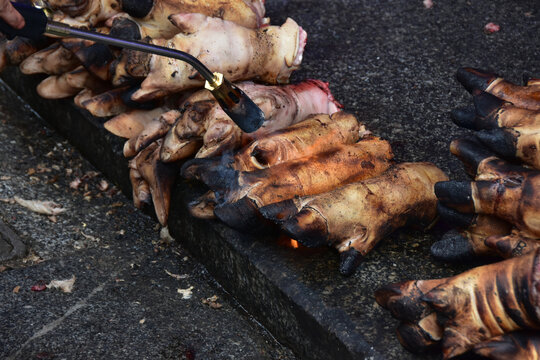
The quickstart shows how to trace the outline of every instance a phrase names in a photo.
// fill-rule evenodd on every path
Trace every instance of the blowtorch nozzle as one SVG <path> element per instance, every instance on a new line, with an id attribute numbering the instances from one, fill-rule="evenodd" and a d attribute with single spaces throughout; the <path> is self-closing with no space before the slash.
<path id="1" fill-rule="evenodd" d="M 219 103 L 222 108 L 233 121 L 239 126 L 242 131 L 249 133 L 253 132 L 260 128 L 265 120 L 265 116 L 261 109 L 240 89 L 232 83 L 226 79 L 219 73 L 214 73 L 213 82 L 206 81 L 205 88 L 210 91 Z"/>

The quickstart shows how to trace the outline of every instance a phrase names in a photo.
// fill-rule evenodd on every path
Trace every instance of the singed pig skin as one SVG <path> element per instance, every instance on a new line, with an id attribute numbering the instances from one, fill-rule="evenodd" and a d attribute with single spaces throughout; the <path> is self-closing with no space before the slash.
<path id="1" fill-rule="evenodd" d="M 58 43 L 55 43 L 47 48 L 36 52 L 26 58 L 19 66 L 22 73 L 27 75 L 36 74 L 60 75 L 64 73 L 72 70 L 79 66 L 80 64 L 79 60 L 68 50 L 63 47 Z"/>
<path id="2" fill-rule="evenodd" d="M 158 140 L 147 147 L 134 158 L 136 170 L 141 177 L 133 176 L 135 182 L 133 187 L 137 186 L 140 192 L 141 186 L 145 189 L 149 188 L 157 217 L 160 223 L 164 226 L 167 224 L 170 205 L 171 191 L 177 175 L 178 171 L 176 164 L 164 164 L 159 159 L 159 148 L 161 145 L 161 140 Z"/>
<path id="3" fill-rule="evenodd" d="M 237 229 L 246 230 L 255 229 L 257 224 L 261 223 L 258 209 L 263 206 L 275 203 L 298 196 L 304 196 L 322 193 L 346 184 L 375 176 L 381 173 L 389 167 L 393 156 L 388 142 L 374 138 L 364 140 L 352 145 L 343 145 L 333 150 L 315 155 L 286 162 L 272 167 L 250 172 L 237 172 L 225 166 L 220 166 L 200 174 L 203 182 L 216 192 L 221 203 L 215 208 L 215 215 L 228 225 Z M 188 170 L 184 168 L 183 173 Z"/>
<path id="4" fill-rule="evenodd" d="M 198 14 L 178 14 L 171 17 L 172 21 L 182 31 L 171 39 L 152 39 L 153 44 L 177 49 L 187 52 L 196 57 L 212 70 L 223 73 L 230 81 L 254 79 L 274 84 L 287 82 L 292 72 L 298 68 L 301 62 L 307 35 L 292 19 L 288 19 L 282 26 L 271 26 L 255 30 L 246 28 L 231 22 Z M 149 62 L 149 74 L 134 74 L 140 77 L 146 75 L 140 89 L 131 97 L 136 101 L 143 101 L 190 88 L 201 87 L 205 80 L 189 65 L 182 61 L 153 55 L 145 60 Z M 133 63 L 128 59 L 137 55 L 132 51 L 125 51 L 123 56 L 127 58 L 118 65 Z M 115 75 L 112 83 L 119 84 L 125 80 Z M 118 69 L 117 74 L 124 74 L 126 70 Z"/>
<path id="5" fill-rule="evenodd" d="M 133 0 L 129 1 L 123 0 L 123 10 L 128 14 L 120 14 L 108 20 L 107 24 L 109 24 L 116 18 L 121 17 L 128 18 L 137 24 L 141 38 L 149 37 L 155 39 L 160 38 L 169 39 L 181 31 L 168 20 L 171 15 L 182 13 L 196 13 L 233 22 L 243 27 L 256 29 L 267 23 L 267 19 L 264 18 L 265 8 L 262 0 L 207 0 L 203 1 L 181 0 L 159 0 L 151 7 L 144 8 L 139 0 Z M 137 7 L 142 11 L 134 11 L 133 7 Z"/>
<path id="6" fill-rule="evenodd" d="M 427 225 L 434 221 L 436 214 L 436 199 L 433 189 L 435 183 L 447 179 L 446 175 L 431 163 L 402 163 L 393 167 L 381 175 L 352 183 L 319 195 L 299 197 L 261 209 L 262 214 L 272 220 L 283 221 L 282 228 L 287 235 L 308 246 L 332 245 L 341 253 L 351 254 L 351 249 L 360 256 L 364 256 L 383 238 L 398 228 L 413 222 Z M 343 258 L 341 271 L 349 275 L 352 269 L 343 269 Z"/>
<path id="7" fill-rule="evenodd" d="M 285 128 L 301 121 L 311 114 L 332 114 L 338 111 L 341 106 L 333 97 L 326 83 L 316 80 L 308 80 L 298 84 L 282 86 L 266 86 L 247 82 L 237 84 L 265 113 L 265 121 L 259 130 L 249 134 L 244 133 L 224 112 L 208 91 L 204 90 L 196 93 L 188 99 L 183 107 L 183 115 L 165 137 L 161 157 L 164 162 L 177 161 L 195 155 L 199 157 L 209 157 L 218 155 L 229 150 L 233 150 L 254 140 L 265 136 L 272 131 Z M 202 141 L 202 147 L 195 145 Z"/>
<path id="8" fill-rule="evenodd" d="M 277 165 L 287 161 L 312 155 L 330 150 L 342 144 L 353 144 L 369 133 L 366 129 L 353 115 L 342 112 L 338 112 L 331 115 L 323 114 L 312 115 L 305 120 L 283 129 L 277 130 L 255 140 L 234 155 L 233 169 L 243 171 L 252 171 Z"/>

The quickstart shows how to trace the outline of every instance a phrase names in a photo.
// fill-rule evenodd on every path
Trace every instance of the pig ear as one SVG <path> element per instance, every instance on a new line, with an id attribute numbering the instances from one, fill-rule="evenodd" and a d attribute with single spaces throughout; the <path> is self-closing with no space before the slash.
<path id="1" fill-rule="evenodd" d="M 169 21 L 174 25 L 184 34 L 191 34 L 196 32 L 200 30 L 208 20 L 208 18 L 206 15 L 195 13 L 179 13 L 181 14 L 169 15 Z"/>

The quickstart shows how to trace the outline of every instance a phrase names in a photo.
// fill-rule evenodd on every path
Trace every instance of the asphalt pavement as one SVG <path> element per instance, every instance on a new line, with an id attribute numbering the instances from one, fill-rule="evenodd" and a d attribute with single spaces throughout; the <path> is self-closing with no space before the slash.
<path id="1" fill-rule="evenodd" d="M 0 111 L 0 243 L 0 295 L 0 358 L 7 359 L 127 359 L 294 359 L 292 353 L 281 345 L 242 309 L 182 247 L 171 243 L 153 219 L 134 208 L 130 200 L 123 195 L 98 172 L 66 141 L 48 128 L 37 115 L 1 87 Z M 55 202 L 40 204 L 61 213 L 53 216 L 39 214 L 22 205 L 27 203 L 21 200 Z M 71 293 L 54 287 L 53 280 L 74 280 Z"/>

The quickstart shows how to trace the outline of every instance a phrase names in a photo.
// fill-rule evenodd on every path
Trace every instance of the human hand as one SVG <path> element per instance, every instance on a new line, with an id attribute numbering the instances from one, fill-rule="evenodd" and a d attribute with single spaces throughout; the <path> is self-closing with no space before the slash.
<path id="1" fill-rule="evenodd" d="M 4 20 L 11 26 L 17 29 L 22 29 L 25 25 L 25 20 L 21 15 L 13 6 L 9 0 L 0 0 L 0 17 Z"/>

